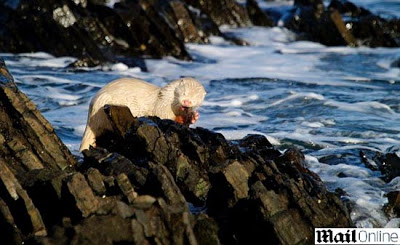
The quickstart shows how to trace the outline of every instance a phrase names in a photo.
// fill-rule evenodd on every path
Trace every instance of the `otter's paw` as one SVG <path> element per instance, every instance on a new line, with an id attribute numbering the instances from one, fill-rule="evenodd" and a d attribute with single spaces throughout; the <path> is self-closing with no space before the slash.
<path id="1" fill-rule="evenodd" d="M 190 120 L 191 124 L 192 124 L 196 123 L 198 120 L 200 116 L 198 112 L 196 110 L 192 115 L 191 122 Z"/>

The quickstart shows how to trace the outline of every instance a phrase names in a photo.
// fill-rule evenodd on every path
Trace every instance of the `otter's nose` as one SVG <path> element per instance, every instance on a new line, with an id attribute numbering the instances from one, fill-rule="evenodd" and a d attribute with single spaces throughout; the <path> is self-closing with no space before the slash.
<path id="1" fill-rule="evenodd" d="M 191 107 L 192 106 L 192 102 L 189 100 L 183 100 L 183 106 L 186 107 Z"/>

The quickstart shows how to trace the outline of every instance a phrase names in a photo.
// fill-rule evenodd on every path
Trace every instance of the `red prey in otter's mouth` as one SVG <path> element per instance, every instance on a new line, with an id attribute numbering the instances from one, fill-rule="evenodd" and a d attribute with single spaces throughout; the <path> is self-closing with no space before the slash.
<path id="1" fill-rule="evenodd" d="M 189 126 L 190 124 L 194 124 L 199 118 L 199 114 L 196 107 L 192 107 L 192 102 L 189 100 L 184 100 L 182 104 L 179 108 L 180 113 L 176 116 L 175 121 L 184 125 Z"/>

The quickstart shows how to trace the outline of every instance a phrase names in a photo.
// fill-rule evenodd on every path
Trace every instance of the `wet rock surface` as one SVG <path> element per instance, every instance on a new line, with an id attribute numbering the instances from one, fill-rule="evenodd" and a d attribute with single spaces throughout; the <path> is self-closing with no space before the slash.
<path id="1" fill-rule="evenodd" d="M 341 17 L 340 13 L 334 9 L 326 9 L 322 1 L 300 0 L 294 2 L 294 7 L 290 16 L 286 18 L 284 26 L 296 32 L 300 35 L 299 39 L 304 39 L 322 43 L 322 44 L 330 46 L 347 45 L 356 47 L 357 43 L 351 32 L 347 28 Z"/>
<path id="2" fill-rule="evenodd" d="M 395 187 L 397 180 L 400 176 L 400 166 L 399 147 L 397 146 L 387 148 L 386 152 L 376 152 L 372 151 L 367 154 L 363 151 L 360 151 L 361 162 L 365 164 L 366 167 L 374 171 L 379 171 L 381 174 L 380 178 L 390 186 L 391 186 L 393 182 L 394 187 Z M 400 218 L 400 192 L 394 188 L 390 189 L 392 190 L 385 194 L 387 198 L 387 202 L 384 207 L 384 211 L 389 219 L 396 218 Z"/>
<path id="3" fill-rule="evenodd" d="M 400 191 L 394 191 L 390 192 L 386 195 L 388 199 L 388 202 L 385 207 L 385 210 L 389 217 L 400 217 Z"/>
<path id="4" fill-rule="evenodd" d="M 296 149 L 289 149 L 283 154 L 273 148 L 264 136 L 251 135 L 239 141 L 229 142 L 220 134 L 201 128 L 192 129 L 172 121 L 155 118 L 133 118 L 127 108 L 110 106 L 104 108 L 115 129 L 98 138 L 99 147 L 84 151 L 84 160 L 78 163 L 59 140 L 51 127 L 34 106 L 17 88 L 2 62 L 0 63 L 1 79 L 0 94 L 1 111 L 0 186 L 0 228 L 3 232 L 2 241 L 6 244 L 32 243 L 37 244 L 109 244 L 122 243 L 145 244 L 240 244 L 259 243 L 266 240 L 284 244 L 313 244 L 313 227 L 352 227 L 347 211 L 336 195 L 327 191 L 317 176 L 304 167 L 304 155 Z"/>
<path id="5" fill-rule="evenodd" d="M 347 0 L 332 0 L 326 8 L 321 0 L 296 0 L 290 14 L 283 17 L 284 26 L 298 33 L 301 38 L 322 43 L 329 46 L 347 45 L 352 46 L 389 47 L 400 47 L 400 31 L 399 27 L 400 23 L 399 19 L 392 19 L 388 20 L 380 17 L 363 8 L 359 7 Z"/>
<path id="6" fill-rule="evenodd" d="M 393 153 L 389 152 L 390 153 L 380 154 L 382 153 L 377 153 L 375 157 L 376 161 L 378 164 L 379 169 L 382 173 L 384 176 L 384 181 L 389 182 L 393 179 L 399 176 L 400 176 L 400 158 L 397 153 Z"/>
<path id="7" fill-rule="evenodd" d="M 259 26 L 263 26 L 270 27 L 274 25 L 274 22 L 272 18 L 270 17 L 265 13 L 263 11 L 258 5 L 259 4 L 255 1 L 257 0 L 247 0 L 246 6 L 249 17 L 253 24 Z"/>
<path id="8" fill-rule="evenodd" d="M 46 236 L 48 232 L 43 215 L 38 208 L 40 205 L 26 188 L 26 184 L 31 184 L 36 182 L 30 178 L 34 177 L 40 181 L 44 179 L 55 178 L 60 175 L 69 173 L 76 163 L 70 152 L 57 136 L 49 123 L 41 114 L 25 94 L 18 90 L 2 59 L 0 59 L 0 177 L 1 181 L 0 186 L 0 227 L 5 233 L 3 241 L 7 244 L 12 242 L 19 243 L 26 239 L 25 233 L 34 236 Z"/>
<path id="9" fill-rule="evenodd" d="M 388 148 L 387 152 L 378 152 L 372 151 L 367 154 L 363 151 L 360 151 L 360 155 L 361 161 L 366 167 L 374 171 L 380 171 L 382 174 L 381 178 L 388 183 L 394 179 L 400 176 L 400 158 L 398 154 L 399 150 L 398 146 Z"/>
<path id="10" fill-rule="evenodd" d="M 14 173 L 25 173 L 28 171 L 48 168 L 51 169 L 64 170 L 75 164 L 75 160 L 65 145 L 60 140 L 54 132 L 54 130 L 50 124 L 42 115 L 30 99 L 18 89 L 7 69 L 3 60 L 0 59 L 0 136 L 1 147 L 0 159 L 6 163 L 12 163 L 12 168 L 19 171 L 11 171 Z"/>
<path id="11" fill-rule="evenodd" d="M 146 1 L 124 1 L 116 5 L 114 9 L 91 1 L 72 1 L 66 0 L 54 2 L 50 1 L 35 1 L 35 5 L 30 1 L 20 1 L 13 1 L 15 7 L 11 8 L 6 4 L 0 5 L 0 11 L 5 14 L 1 19 L 2 33 L 0 40 L 0 47 L 3 52 L 21 52 L 44 51 L 51 53 L 57 56 L 65 55 L 88 58 L 100 61 L 115 61 L 117 55 L 134 56 L 145 56 L 158 57 L 169 55 L 184 59 L 190 59 L 178 35 L 181 31 L 167 24 L 167 18 L 155 9 L 154 4 Z M 188 9 L 184 8 L 176 11 L 183 12 Z M 192 34 L 185 32 L 186 36 Z M 196 28 L 193 33 L 198 33 Z M 184 18 L 189 16 L 182 14 Z M 196 41 L 193 37 L 190 41 Z"/>
<path id="12" fill-rule="evenodd" d="M 233 0 L 223 0 L 219 1 L 207 0 L 184 0 L 185 2 L 198 9 L 199 9 L 210 17 L 217 25 L 221 25 L 225 24 L 235 26 L 247 26 L 251 24 L 249 16 L 245 7 L 239 4 Z"/>
<path id="13" fill-rule="evenodd" d="M 335 9 L 342 15 L 347 28 L 358 41 L 359 45 L 374 47 L 400 47 L 400 19 L 385 19 L 376 15 L 361 7 L 358 7 L 349 1 L 341 0 L 332 0 L 329 6 L 330 9 Z"/>

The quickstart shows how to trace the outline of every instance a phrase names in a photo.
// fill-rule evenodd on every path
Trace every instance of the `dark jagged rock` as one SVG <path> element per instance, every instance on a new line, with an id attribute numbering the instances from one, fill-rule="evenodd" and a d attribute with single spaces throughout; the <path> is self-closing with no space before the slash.
<path id="1" fill-rule="evenodd" d="M 120 3 L 113 9 L 106 6 L 84 1 L 82 2 L 63 0 L 58 2 L 39 0 L 33 2 L 25 0 L 15 1 L 12 9 L 6 2 L 0 4 L 2 15 L 0 19 L 1 32 L 0 39 L 0 51 L 5 52 L 28 52 L 43 51 L 51 53 L 57 56 L 68 55 L 82 58 L 84 62 L 74 65 L 83 66 L 92 66 L 105 61 L 115 62 L 117 55 L 134 56 L 146 56 L 159 57 L 170 55 L 183 59 L 191 59 L 183 46 L 183 41 L 203 42 L 208 34 L 203 30 L 199 30 L 193 25 L 188 9 L 182 2 L 170 1 L 155 1 L 151 2 L 145 1 L 130 1 Z M 170 12 L 163 11 L 166 7 L 159 7 L 166 4 L 170 7 Z"/>
<path id="2" fill-rule="evenodd" d="M 302 0 L 300 1 L 295 1 L 291 16 L 286 18 L 285 26 L 290 29 L 295 31 L 301 35 L 300 39 L 305 39 L 321 43 L 325 45 L 332 46 L 345 45 L 354 46 L 358 45 L 351 32 L 346 27 L 339 13 L 335 10 L 326 9 L 321 1 Z"/>
<path id="3" fill-rule="evenodd" d="M 0 3 L 0 11 L 2 15 L 0 19 L 0 51 L 14 53 L 44 51 L 57 56 L 73 56 L 79 58 L 71 67 L 81 67 L 96 66 L 104 62 L 119 62 L 121 57 L 155 57 L 172 56 L 186 60 L 192 59 L 184 47 L 184 42 L 207 43 L 209 34 L 224 36 L 219 30 L 218 24 L 231 23 L 235 25 L 250 25 L 246 9 L 232 0 L 228 1 L 228 5 L 210 2 L 207 9 L 211 15 L 199 14 L 185 2 L 178 0 L 133 1 L 129 0 L 117 2 L 112 9 L 105 5 L 106 1 L 79 1 L 63 0 L 59 1 L 47 0 L 22 0 L 18 1 L 4 1 Z M 128 64 L 143 67 L 143 63 L 132 62 Z M 214 5 L 222 7 L 221 11 L 214 9 Z M 241 43 L 236 39 L 231 38 L 234 43 Z M 220 22 L 214 22 L 217 18 Z"/>
<path id="4" fill-rule="evenodd" d="M 103 63 L 99 60 L 96 60 L 90 57 L 86 57 L 79 59 L 72 63 L 67 66 L 67 68 L 80 68 L 95 67 L 100 65 Z"/>
<path id="5" fill-rule="evenodd" d="M 127 157 L 139 167 L 148 168 L 148 162 L 166 165 L 174 175 L 177 183 L 189 202 L 195 203 L 200 205 L 205 203 L 207 193 L 210 187 L 207 172 L 209 162 L 206 157 L 210 156 L 214 163 L 218 163 L 221 157 L 213 152 L 205 152 L 207 149 L 201 139 L 187 128 L 172 121 L 155 119 L 159 123 L 159 127 L 152 121 L 148 119 L 138 120 L 134 120 L 127 107 L 122 107 L 109 106 L 106 111 L 113 123 L 116 134 L 111 135 L 107 134 L 97 140 L 98 146 L 105 147 L 112 152 L 117 152 Z M 222 148 L 218 147 L 216 151 L 221 154 L 225 155 Z M 181 140 L 185 140 L 183 145 Z M 152 149 L 157 148 L 157 151 Z"/>
<path id="6" fill-rule="evenodd" d="M 370 16 L 361 18 L 358 22 L 349 22 L 352 26 L 353 32 L 356 37 L 360 40 L 362 44 L 367 46 L 374 47 L 400 47 L 400 20 L 386 20 L 377 16 L 372 15 Z"/>
<path id="7" fill-rule="evenodd" d="M 376 162 L 374 161 L 369 157 L 367 155 L 364 151 L 360 150 L 359 154 L 361 159 L 361 162 L 364 163 L 365 166 L 370 169 L 374 171 L 380 170 L 379 169 L 379 168 Z"/>
<path id="8" fill-rule="evenodd" d="M 0 160 L 1 177 L 0 194 L 0 228 L 9 231 L 1 238 L 8 244 L 14 244 L 33 240 L 37 244 L 98 244 L 102 243 L 109 244 L 121 242 L 144 244 L 153 244 L 154 239 L 164 244 L 197 244 L 196 234 L 204 234 L 208 236 L 219 244 L 216 230 L 199 225 L 204 222 L 213 223 L 206 215 L 202 215 L 199 221 L 190 214 L 185 200 L 168 171 L 164 166 L 149 163 L 149 177 L 146 181 L 148 186 L 134 188 L 126 173 L 130 171 L 112 171 L 108 173 L 101 168 L 95 169 L 100 165 L 116 161 L 112 155 L 99 149 L 93 149 L 100 154 L 93 155 L 92 168 L 82 168 L 81 172 L 72 171 L 68 174 L 60 170 L 57 174 L 49 174 L 49 169 L 35 170 L 35 174 L 28 172 L 25 177 L 32 177 L 27 181 L 6 177 L 10 174 Z M 29 216 L 23 211 L 24 207 L 22 203 L 15 204 L 7 194 L 11 193 L 14 187 L 28 208 L 34 203 L 33 209 L 28 209 Z M 138 195 L 137 191 L 146 192 L 145 188 L 154 195 Z M 25 186 L 19 186 L 18 182 L 23 182 Z M 196 222 L 196 233 L 192 230 Z M 129 161 L 121 156 L 119 159 Z M 116 164 L 107 167 L 114 168 Z M 12 181 L 12 188 L 8 181 Z"/>
<path id="9" fill-rule="evenodd" d="M 122 19 L 125 25 L 129 28 L 128 33 L 131 33 L 132 38 L 136 41 L 134 48 L 146 55 L 149 55 L 155 57 L 161 57 L 165 55 L 170 55 L 185 59 L 190 59 L 190 57 L 186 51 L 182 42 L 175 33 L 178 32 L 173 30 L 164 17 L 158 10 L 156 6 L 157 1 L 150 2 L 142 0 L 137 2 L 133 1 L 120 2 L 114 6 L 114 10 Z"/>
<path id="10" fill-rule="evenodd" d="M 238 143 L 245 155 L 246 155 L 256 160 L 265 161 L 276 159 L 281 156 L 281 153 L 277 150 L 273 148 L 272 144 L 268 141 L 266 137 L 261 135 L 255 135 L 251 134 L 238 141 Z M 251 166 L 253 165 L 248 165 Z"/>
<path id="11" fill-rule="evenodd" d="M 5 4 L 0 4 L 0 10 L 2 14 L 0 21 L 1 28 L 0 45 L 1 52 L 22 52 L 45 51 L 53 54 L 57 56 L 64 55 L 69 55 L 79 57 L 88 57 L 102 61 L 106 60 L 105 54 L 101 51 L 95 40 L 91 35 L 90 30 L 99 30 L 99 23 L 92 20 L 92 27 L 89 31 L 83 27 L 84 23 L 90 21 L 81 5 L 77 6 L 71 1 L 61 1 L 57 3 L 53 3 L 50 1 L 36 1 L 34 2 L 21 0 L 12 2 L 16 4 L 11 8 Z M 97 32 L 97 36 L 105 37 L 105 32 Z"/>
<path id="12" fill-rule="evenodd" d="M 48 230 L 43 221 L 43 217 L 38 208 L 37 202 L 35 203 L 27 190 L 21 183 L 28 183 L 31 175 L 27 174 L 32 171 L 36 172 L 47 168 L 46 176 L 55 176 L 56 173 L 62 170 L 67 171 L 75 165 L 75 160 L 69 151 L 56 135 L 53 129 L 49 123 L 40 113 L 32 102 L 17 88 L 2 59 L 0 59 L 0 154 L 0 199 L 2 206 L 0 215 L 1 219 L 0 226 L 13 232 L 7 237 L 5 237 L 5 241 L 22 241 L 26 233 L 38 236 L 44 236 L 48 234 Z"/>
<path id="13" fill-rule="evenodd" d="M 0 158 L 4 160 L 12 169 L 12 173 L 23 173 L 30 170 L 47 168 L 56 169 L 65 169 L 75 164 L 75 160 L 69 151 L 56 135 L 51 125 L 40 113 L 32 102 L 27 98 L 25 94 L 18 90 L 2 59 L 0 59 L 0 122 L 0 140 L 1 144 L 0 151 Z"/>
<path id="14" fill-rule="evenodd" d="M 322 0 L 295 0 L 293 8 L 284 14 L 277 14 L 278 12 L 271 11 L 266 11 L 276 21 L 283 21 L 285 27 L 298 33 L 298 38 L 319 42 L 325 45 L 332 46 L 338 46 L 342 45 L 355 46 L 363 45 L 373 47 L 383 46 L 384 47 L 396 47 L 400 46 L 400 21 L 396 19 L 387 20 L 375 15 L 369 11 L 345 0 L 332 0 L 326 9 Z"/>
<path id="15" fill-rule="evenodd" d="M 388 148 L 386 152 L 369 151 L 363 152 L 365 151 L 360 151 L 361 162 L 365 164 L 365 166 L 374 171 L 380 171 L 382 174 L 381 178 L 386 182 L 389 182 L 396 177 L 400 176 L 400 167 L 399 146 L 393 146 Z"/>
<path id="16" fill-rule="evenodd" d="M 221 244 L 219 239 L 218 236 L 218 226 L 216 222 L 205 214 L 203 213 L 202 213 L 197 217 L 196 222 L 194 228 L 194 232 L 197 238 L 198 237 L 199 237 L 198 242 L 199 245 L 217 245 Z"/>
<path id="17" fill-rule="evenodd" d="M 346 209 L 335 194 L 327 191 L 318 176 L 305 167 L 303 154 L 295 149 L 288 150 L 283 154 L 273 148 L 265 137 L 252 135 L 238 142 L 229 142 L 221 135 L 202 128 L 191 129 L 169 120 L 161 120 L 157 118 L 133 118 L 126 108 L 108 105 L 106 111 L 114 128 L 113 132 L 109 132 L 97 139 L 97 146 L 107 148 L 103 155 L 96 157 L 104 162 L 117 161 L 124 156 L 128 158 L 125 162 L 148 171 L 147 181 L 140 185 L 135 185 L 134 189 L 140 194 L 146 193 L 169 200 L 186 200 L 198 206 L 205 205 L 208 215 L 215 220 L 218 227 L 218 238 L 225 244 L 243 244 L 254 243 L 267 239 L 284 244 L 300 243 L 313 244 L 313 227 L 350 227 L 352 223 Z M 172 190 L 162 186 L 165 194 L 149 192 L 156 184 L 149 180 L 160 180 L 156 177 L 150 177 L 161 172 L 165 173 L 158 176 L 169 176 L 175 180 L 176 186 L 172 184 Z M 89 156 L 101 150 L 99 148 L 84 151 L 87 162 L 93 162 Z M 174 193 L 176 188 L 181 191 L 184 197 L 166 197 L 167 193 Z M 128 174 L 131 183 L 136 178 L 134 174 Z M 117 152 L 122 155 L 109 154 L 108 151 Z"/>
<path id="18" fill-rule="evenodd" d="M 247 26 L 251 24 L 251 22 L 245 7 L 239 4 L 233 0 L 223 0 L 219 1 L 207 0 L 184 0 L 185 2 L 198 9 L 199 9 L 206 14 L 218 25 L 223 25 L 223 24 L 235 26 Z"/>
<path id="19" fill-rule="evenodd" d="M 361 17 L 365 16 L 372 15 L 372 13 L 366 9 L 361 7 L 356 6 L 354 3 L 344 0 L 331 0 L 331 1 L 328 7 L 331 8 L 333 8 L 337 10 L 344 16 L 349 17 L 349 16 L 354 17 Z"/>
<path id="20" fill-rule="evenodd" d="M 385 206 L 385 210 L 389 217 L 400 217 L 400 191 L 393 191 L 386 194 L 386 195 L 388 199 L 388 203 Z"/>
<path id="21" fill-rule="evenodd" d="M 173 28 L 180 39 L 185 42 L 204 43 L 208 42 L 208 38 L 209 32 L 200 25 L 196 25 L 195 19 L 198 18 L 187 6 L 185 3 L 179 0 L 171 0 L 166 4 L 159 3 L 158 8 L 160 8 L 165 12 L 165 16 L 169 17 L 170 21 L 168 22 L 173 25 Z"/>
<path id="22" fill-rule="evenodd" d="M 310 7 L 314 10 L 321 13 L 323 10 L 324 12 L 324 5 L 322 0 L 295 0 L 294 2 L 294 6 L 301 7 Z"/>
<path id="23" fill-rule="evenodd" d="M 329 6 L 330 9 L 336 9 L 345 19 L 345 24 L 352 33 L 355 38 L 357 38 L 358 42 L 363 45 L 373 47 L 400 47 L 400 20 L 396 19 L 387 20 L 376 15 L 367 10 L 352 3 L 346 0 L 332 0 Z"/>
<path id="24" fill-rule="evenodd" d="M 386 182 L 390 182 L 394 177 L 400 176 L 400 160 L 399 156 L 395 153 L 388 153 L 384 154 L 378 153 L 375 158 L 379 164 L 378 166 L 383 175 Z"/>
<path id="25" fill-rule="evenodd" d="M 267 14 L 262 11 L 255 0 L 247 0 L 246 5 L 247 11 L 250 19 L 254 25 L 261 26 L 265 26 L 270 27 L 274 25 L 274 23 L 272 19 Z"/>

